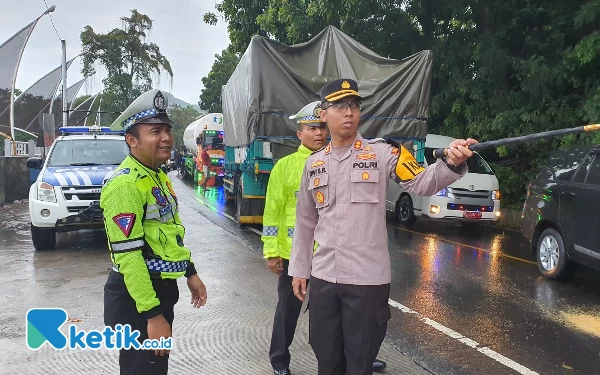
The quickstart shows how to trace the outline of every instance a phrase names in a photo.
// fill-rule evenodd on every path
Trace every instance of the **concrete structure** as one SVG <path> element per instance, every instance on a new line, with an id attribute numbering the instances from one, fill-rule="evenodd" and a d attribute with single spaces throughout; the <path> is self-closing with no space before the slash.
<path id="1" fill-rule="evenodd" d="M 0 157 L 0 204 L 4 204 L 6 201 L 11 202 L 15 200 L 25 199 L 28 197 L 30 185 L 30 179 L 29 170 L 26 164 L 27 162 L 27 157 Z"/>

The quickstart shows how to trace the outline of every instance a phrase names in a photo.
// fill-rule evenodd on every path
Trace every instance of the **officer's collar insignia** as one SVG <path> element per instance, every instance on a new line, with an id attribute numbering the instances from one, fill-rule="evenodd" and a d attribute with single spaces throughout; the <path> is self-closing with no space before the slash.
<path id="1" fill-rule="evenodd" d="M 327 155 L 331 153 L 331 143 L 329 143 L 325 148 L 325 154 Z"/>
<path id="2" fill-rule="evenodd" d="M 152 193 L 155 198 L 156 198 L 157 204 L 159 204 L 161 206 L 166 206 L 168 203 L 167 199 L 162 194 L 161 190 L 157 187 L 156 186 L 152 188 Z"/>
<path id="3" fill-rule="evenodd" d="M 342 89 L 349 89 L 351 86 L 349 82 L 345 80 L 344 80 L 341 85 Z"/>
<path id="4" fill-rule="evenodd" d="M 361 148 L 362 150 L 362 141 L 358 140 L 356 140 L 354 144 L 354 149 L 360 150 Z"/>
<path id="5" fill-rule="evenodd" d="M 122 213 L 113 217 L 113 220 L 119 228 L 128 239 L 134 226 L 136 215 L 132 213 Z"/>
<path id="6" fill-rule="evenodd" d="M 162 93 L 163 92 L 158 91 L 154 98 L 154 106 L 157 111 L 161 112 L 165 112 L 167 108 L 168 104 L 167 100 Z"/>

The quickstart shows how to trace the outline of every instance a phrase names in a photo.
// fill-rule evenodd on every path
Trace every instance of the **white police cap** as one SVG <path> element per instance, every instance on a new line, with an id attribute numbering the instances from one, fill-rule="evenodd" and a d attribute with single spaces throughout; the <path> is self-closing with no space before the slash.
<path id="1" fill-rule="evenodd" d="M 323 124 L 320 118 L 320 101 L 317 101 L 310 103 L 304 107 L 296 114 L 288 117 L 293 120 L 296 120 L 300 124 L 305 124 L 309 126 L 322 126 Z"/>
<path id="2" fill-rule="evenodd" d="M 167 97 L 158 89 L 153 89 L 143 93 L 131 103 L 111 125 L 111 130 L 122 130 L 126 131 L 133 126 L 139 123 L 155 123 L 172 124 L 166 113 L 168 105 Z"/>

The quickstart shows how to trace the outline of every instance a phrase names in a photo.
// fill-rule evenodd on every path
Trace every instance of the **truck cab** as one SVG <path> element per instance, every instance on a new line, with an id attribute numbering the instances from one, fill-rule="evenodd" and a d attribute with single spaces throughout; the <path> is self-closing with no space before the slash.
<path id="1" fill-rule="evenodd" d="M 67 127 L 58 129 L 62 134 L 53 143 L 45 160 L 38 158 L 29 158 L 27 164 L 30 169 L 42 169 L 30 188 L 29 197 L 29 209 L 32 240 L 36 250 L 51 249 L 56 246 L 56 233 L 74 231 L 82 229 L 104 229 L 102 212 L 99 206 L 100 195 L 103 184 L 108 179 L 129 153 L 122 131 L 117 132 L 95 126 L 89 127 Z"/>
<path id="2" fill-rule="evenodd" d="M 208 179 L 206 186 L 218 186 L 222 184 L 224 167 L 224 160 L 225 156 L 224 145 L 223 117 L 221 113 L 210 113 L 196 120 L 188 125 L 185 130 L 183 138 L 184 144 L 189 153 L 184 156 L 184 163 L 182 172 L 183 178 L 192 178 L 196 184 L 202 184 L 207 177 Z M 208 175 L 204 176 L 202 157 L 202 150 L 206 150 L 210 159 L 210 163 Z"/>

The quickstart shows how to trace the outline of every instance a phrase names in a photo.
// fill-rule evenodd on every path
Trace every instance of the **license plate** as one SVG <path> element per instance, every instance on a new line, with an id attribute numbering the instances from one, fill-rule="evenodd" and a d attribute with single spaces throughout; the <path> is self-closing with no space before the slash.
<path id="1" fill-rule="evenodd" d="M 481 219 L 482 217 L 482 213 L 480 212 L 464 212 L 463 217 L 466 219 Z"/>

